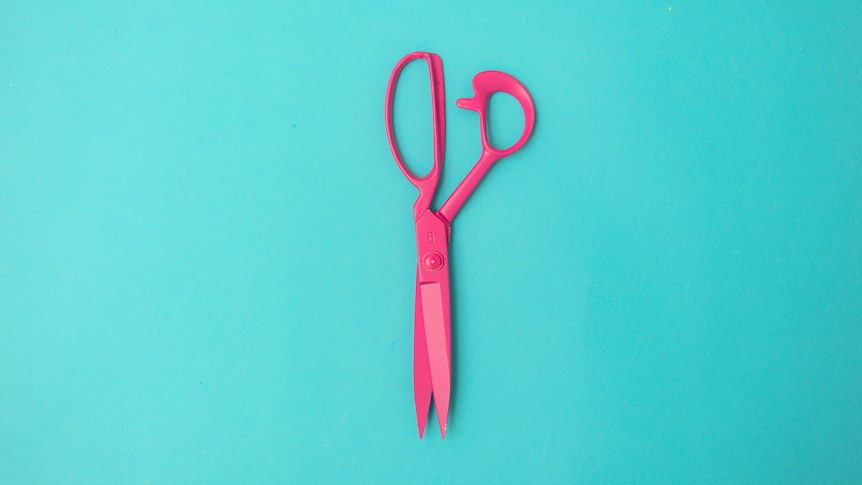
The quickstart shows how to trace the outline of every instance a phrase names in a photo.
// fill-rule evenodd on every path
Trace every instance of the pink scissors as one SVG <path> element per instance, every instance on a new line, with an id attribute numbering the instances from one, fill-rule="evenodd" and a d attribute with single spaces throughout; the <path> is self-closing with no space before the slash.
<path id="1" fill-rule="evenodd" d="M 433 395 L 442 437 L 445 439 L 451 388 L 451 348 L 450 293 L 448 261 L 451 222 L 474 189 L 495 162 L 517 151 L 529 138 L 535 122 L 535 109 L 529 93 L 519 81 L 510 75 L 496 71 L 486 71 L 476 74 L 473 79 L 474 97 L 456 101 L 458 107 L 475 111 L 479 114 L 482 150 L 479 160 L 438 211 L 431 210 L 430 205 L 439 180 L 445 149 L 445 91 L 441 58 L 436 53 L 414 52 L 401 59 L 392 72 L 387 89 L 385 119 L 388 140 L 395 160 L 406 177 L 420 192 L 413 208 L 418 258 L 415 299 L 414 340 L 414 395 L 419 434 L 423 437 Z M 421 58 L 428 63 L 431 82 L 434 163 L 429 173 L 422 177 L 416 177 L 406 166 L 399 151 L 394 135 L 392 109 L 396 84 L 402 70 L 408 63 Z M 524 112 L 524 130 L 519 139 L 509 148 L 502 150 L 492 147 L 489 141 L 487 128 L 489 99 L 494 92 L 504 92 L 514 97 L 520 104 Z"/>

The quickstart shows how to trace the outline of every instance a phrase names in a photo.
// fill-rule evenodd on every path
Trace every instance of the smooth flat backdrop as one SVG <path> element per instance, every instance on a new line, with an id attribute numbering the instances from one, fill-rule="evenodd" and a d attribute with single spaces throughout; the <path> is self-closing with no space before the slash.
<path id="1" fill-rule="evenodd" d="M 0 11 L 0 484 L 83 483 L 860 483 L 862 460 L 862 2 L 809 2 L 225 2 L 4 2 Z M 452 225 L 455 386 L 448 438 L 441 442 L 433 415 L 424 441 L 417 437 L 412 391 L 412 327 L 415 260 L 411 208 L 416 192 L 398 171 L 387 146 L 382 116 L 386 84 L 394 63 L 413 49 L 436 52 L 444 58 L 449 137 L 441 194 L 450 192 L 480 154 L 477 116 L 454 106 L 476 72 L 492 68 L 512 73 L 531 90 L 539 114 L 534 134 L 523 150 L 496 165 Z M 412 167 L 430 167 L 430 106 L 425 68 L 417 63 L 405 71 L 395 116 Z M 492 101 L 493 135 L 500 144 L 518 135 L 519 112 L 509 98 Z"/>

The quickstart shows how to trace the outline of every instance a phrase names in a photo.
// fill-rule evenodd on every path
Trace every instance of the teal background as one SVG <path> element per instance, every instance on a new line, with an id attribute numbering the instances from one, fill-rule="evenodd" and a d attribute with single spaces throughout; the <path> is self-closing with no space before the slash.
<path id="1" fill-rule="evenodd" d="M 367 2 L 4 2 L 0 11 L 0 483 L 860 483 L 862 457 L 862 6 L 859 2 Z M 401 56 L 413 50 L 434 51 L 443 57 L 447 85 L 448 141 L 442 195 L 446 196 L 480 155 L 477 116 L 454 107 L 477 71 L 496 68 L 517 76 L 533 94 L 539 116 L 527 146 L 495 167 L 453 223 L 455 392 L 447 439 L 441 442 L 433 416 L 425 440 L 417 438 L 412 392 L 413 240 L 411 213 L 415 192 L 397 169 L 386 142 L 382 111 L 388 75 Z M 411 166 L 429 167 L 430 125 L 425 70 L 417 63 L 406 70 L 395 110 Z M 520 114 L 510 99 L 494 97 L 494 140 L 513 140 Z"/>

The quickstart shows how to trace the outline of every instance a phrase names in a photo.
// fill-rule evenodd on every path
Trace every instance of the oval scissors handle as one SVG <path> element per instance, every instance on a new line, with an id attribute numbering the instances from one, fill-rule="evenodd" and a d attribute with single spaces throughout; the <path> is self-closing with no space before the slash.
<path id="1" fill-rule="evenodd" d="M 457 100 L 456 105 L 461 108 L 476 111 L 479 115 L 482 146 L 482 154 L 479 160 L 443 205 L 439 211 L 448 221 L 452 220 L 489 169 L 495 162 L 514 153 L 523 146 L 530 136 L 535 123 L 535 109 L 531 96 L 527 90 L 517 79 L 510 75 L 499 71 L 484 71 L 475 75 L 473 79 L 474 97 Z M 505 149 L 499 149 L 492 146 L 489 140 L 488 131 L 488 106 L 491 95 L 497 92 L 504 92 L 514 97 L 522 107 L 524 114 L 524 129 L 519 139 L 511 146 Z"/>
<path id="2" fill-rule="evenodd" d="M 414 52 L 407 55 L 398 62 L 391 75 L 386 93 L 385 121 L 387 135 L 390 147 L 396 162 L 402 172 L 406 177 L 420 192 L 414 207 L 414 214 L 418 218 L 421 213 L 429 208 L 438 183 L 445 150 L 445 90 L 442 65 L 442 61 L 438 55 L 425 52 Z M 418 59 L 425 59 L 428 64 L 431 84 L 432 119 L 433 126 L 434 160 L 431 170 L 425 175 L 421 177 L 417 176 L 411 172 L 404 162 L 398 147 L 395 137 L 392 112 L 393 108 L 395 88 L 401 72 L 407 64 Z"/>

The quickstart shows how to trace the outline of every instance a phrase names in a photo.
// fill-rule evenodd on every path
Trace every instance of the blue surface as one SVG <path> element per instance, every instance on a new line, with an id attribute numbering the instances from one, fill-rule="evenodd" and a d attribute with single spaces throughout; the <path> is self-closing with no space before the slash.
<path id="1" fill-rule="evenodd" d="M 862 8 L 860 2 L 543 2 L 528 6 L 519 2 L 392 2 L 363 6 L 325 2 L 186 2 L 106 2 L 100 3 L 6 1 L 0 16 L 0 483 L 64 483 L 852 483 L 862 475 Z M 499 69 L 517 76 L 533 94 L 538 114 L 536 131 L 524 149 L 495 167 L 453 223 L 455 391 L 448 437 L 441 442 L 434 419 L 425 440 L 416 437 L 411 381 L 414 252 L 410 210 L 415 192 L 397 169 L 386 144 L 382 107 L 390 69 L 412 49 L 438 52 L 446 71 L 449 134 L 442 195 L 448 195 L 479 155 L 477 115 L 453 107 L 479 70 Z M 420 65 L 407 70 L 397 106 L 406 150 L 418 168 L 430 146 L 427 88 Z M 519 115 L 511 100 L 494 98 L 494 136 L 510 140 Z"/>

